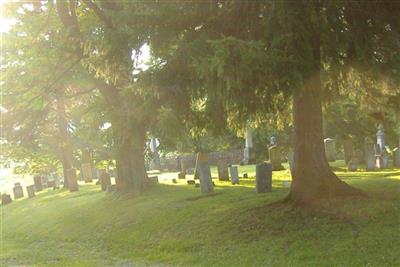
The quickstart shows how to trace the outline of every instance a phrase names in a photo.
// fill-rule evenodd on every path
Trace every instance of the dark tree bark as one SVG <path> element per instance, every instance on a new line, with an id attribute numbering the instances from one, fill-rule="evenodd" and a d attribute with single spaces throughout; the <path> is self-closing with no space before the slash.
<path id="1" fill-rule="evenodd" d="M 140 193 L 146 188 L 147 173 L 145 167 L 144 152 L 146 132 L 144 125 L 134 125 L 127 120 L 123 123 L 124 116 L 120 116 L 112 121 L 112 126 L 117 173 L 116 189 L 121 192 L 131 192 Z"/>
<path id="2" fill-rule="evenodd" d="M 320 30 L 318 25 L 310 23 L 307 28 L 313 33 L 308 36 L 309 45 L 312 49 L 312 53 L 308 53 L 300 48 L 299 55 L 307 55 L 310 57 L 305 60 L 306 64 L 303 69 L 303 86 L 294 92 L 293 99 L 294 142 L 294 167 L 292 171 L 292 182 L 289 199 L 295 202 L 302 203 L 311 203 L 320 199 L 358 195 L 362 195 L 361 191 L 350 186 L 339 179 L 333 172 L 330 167 L 326 158 L 323 140 L 323 135 L 322 108 L 321 104 L 322 98 L 322 85 L 320 73 L 321 69 Z M 312 5 L 304 7 L 309 10 L 313 7 L 317 17 L 320 13 L 320 7 L 314 2 Z"/>
<path id="3" fill-rule="evenodd" d="M 64 185 L 65 188 L 69 188 L 68 177 L 68 170 L 73 169 L 72 163 L 73 159 L 73 151 L 70 142 L 69 134 L 68 129 L 68 122 L 66 113 L 64 99 L 63 94 L 59 89 L 56 93 L 56 107 L 57 111 L 58 127 L 60 138 L 60 146 L 61 162 L 63 167 Z"/>

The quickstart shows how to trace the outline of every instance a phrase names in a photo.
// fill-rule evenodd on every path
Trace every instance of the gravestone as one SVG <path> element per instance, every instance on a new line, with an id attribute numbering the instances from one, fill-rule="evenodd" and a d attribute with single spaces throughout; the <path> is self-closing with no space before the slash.
<path id="1" fill-rule="evenodd" d="M 394 167 L 400 167 L 400 147 L 395 148 L 392 152 L 393 156 L 393 163 Z"/>
<path id="2" fill-rule="evenodd" d="M 68 187 L 70 192 L 74 192 L 79 190 L 78 185 L 76 173 L 75 169 L 71 168 L 72 169 L 68 169 L 67 171 Z"/>
<path id="3" fill-rule="evenodd" d="M 27 191 L 28 197 L 31 198 L 35 196 L 35 185 L 30 185 L 26 187 Z"/>
<path id="4" fill-rule="evenodd" d="M 101 170 L 100 175 L 100 179 L 101 189 L 102 191 L 106 191 L 109 185 L 110 186 L 111 184 L 111 180 L 110 176 L 105 170 Z"/>
<path id="5" fill-rule="evenodd" d="M 245 143 L 244 156 L 243 163 L 246 164 L 252 164 L 254 161 L 253 141 L 252 138 L 252 130 L 249 128 L 246 129 L 245 138 Z"/>
<path id="6" fill-rule="evenodd" d="M 91 163 L 82 163 L 81 168 L 82 173 L 82 177 L 86 184 L 92 182 L 93 178 L 92 167 Z"/>
<path id="7" fill-rule="evenodd" d="M 182 172 L 179 172 L 178 175 L 178 179 L 185 179 L 186 178 L 186 174 Z"/>
<path id="8" fill-rule="evenodd" d="M 391 152 L 389 148 L 387 147 L 385 147 L 382 152 L 382 168 L 385 169 L 389 167 L 389 156 Z"/>
<path id="9" fill-rule="evenodd" d="M 374 144 L 371 138 L 367 137 L 366 137 L 364 141 L 364 150 L 365 162 L 366 170 L 369 171 L 374 170 L 375 168 L 375 159 Z"/>
<path id="10" fill-rule="evenodd" d="M 34 176 L 34 182 L 35 188 L 35 192 L 39 192 L 43 190 L 42 181 L 42 177 L 38 175 Z"/>
<path id="11" fill-rule="evenodd" d="M 287 154 L 288 160 L 289 168 L 291 172 L 293 171 L 294 167 L 294 152 L 291 148 L 288 152 L 288 156 Z"/>
<path id="12" fill-rule="evenodd" d="M 269 163 L 261 163 L 256 165 L 256 191 L 257 193 L 261 193 L 270 192 L 272 189 L 272 165 Z"/>
<path id="13" fill-rule="evenodd" d="M 158 176 L 149 176 L 148 178 L 150 182 L 150 184 L 159 184 Z"/>
<path id="14" fill-rule="evenodd" d="M 324 138 L 325 151 L 326 157 L 328 162 L 332 162 L 336 161 L 336 149 L 335 140 L 330 138 L 326 138 L 325 140 Z"/>
<path id="15" fill-rule="evenodd" d="M 229 172 L 227 164 L 223 161 L 219 161 L 217 168 L 218 170 L 218 177 L 219 181 L 229 181 Z"/>
<path id="16" fill-rule="evenodd" d="M 234 185 L 235 184 L 239 184 L 239 180 L 238 169 L 236 166 L 233 166 L 229 168 L 230 175 L 231 179 L 231 183 Z"/>
<path id="17" fill-rule="evenodd" d="M 13 190 L 14 198 L 14 199 L 18 199 L 24 197 L 23 189 L 20 183 L 15 183 L 14 186 Z"/>
<path id="18" fill-rule="evenodd" d="M 353 144 L 351 139 L 344 139 L 343 141 L 344 159 L 346 164 L 348 164 L 352 158 L 353 152 Z"/>
<path id="19" fill-rule="evenodd" d="M 283 167 L 281 163 L 281 153 L 280 148 L 278 145 L 274 145 L 269 147 L 269 156 L 270 162 L 272 166 L 272 170 L 274 171 L 283 170 Z"/>
<path id="20" fill-rule="evenodd" d="M 197 183 L 193 180 L 187 180 L 187 184 L 191 185 L 195 185 Z"/>
<path id="21" fill-rule="evenodd" d="M 351 160 L 349 161 L 348 166 L 348 171 L 352 171 L 353 172 L 357 171 L 358 167 L 358 161 L 357 157 L 353 156 Z"/>
<path id="22" fill-rule="evenodd" d="M 11 196 L 8 194 L 1 194 L 1 199 L 2 205 L 4 205 L 8 204 L 12 202 Z"/>
<path id="23" fill-rule="evenodd" d="M 211 174 L 210 167 L 208 163 L 208 157 L 207 153 L 199 152 L 198 152 L 197 156 L 196 165 L 196 169 L 198 170 L 200 181 L 200 189 L 202 194 L 209 194 L 213 192 L 213 186 Z"/>

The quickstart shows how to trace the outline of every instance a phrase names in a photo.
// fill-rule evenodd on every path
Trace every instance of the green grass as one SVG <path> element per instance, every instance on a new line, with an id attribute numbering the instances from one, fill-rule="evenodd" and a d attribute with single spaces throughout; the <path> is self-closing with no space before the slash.
<path id="1" fill-rule="evenodd" d="M 166 178 L 175 178 L 174 174 L 160 174 L 164 183 L 137 197 L 120 197 L 100 191 L 99 186 L 92 184 L 81 186 L 79 192 L 71 193 L 64 191 L 47 191 L 38 194 L 36 198 L 19 200 L 1 208 L 2 243 L 0 259 L 1 266 L 149 266 L 171 265 L 192 266 L 400 266 L 400 169 L 387 170 L 380 172 L 347 172 L 337 164 L 337 174 L 347 182 L 370 193 L 367 199 L 347 199 L 322 203 L 319 210 L 293 207 L 289 205 L 266 205 L 282 198 L 287 194 L 288 188 L 283 187 L 283 180 L 290 180 L 289 171 L 274 172 L 273 192 L 265 194 L 255 194 L 254 189 L 254 166 L 240 166 L 239 173 L 248 172 L 250 179 L 241 179 L 241 184 L 236 186 L 216 180 L 215 196 L 200 197 L 199 188 L 187 185 L 182 180 L 175 186 Z"/>

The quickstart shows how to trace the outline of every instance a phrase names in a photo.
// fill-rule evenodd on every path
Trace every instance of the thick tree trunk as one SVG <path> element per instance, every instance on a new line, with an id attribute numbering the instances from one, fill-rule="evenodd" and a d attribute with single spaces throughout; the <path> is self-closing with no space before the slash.
<path id="1" fill-rule="evenodd" d="M 317 71 L 314 76 L 309 78 L 301 90 L 297 90 L 294 94 L 294 105 L 293 109 L 294 129 L 294 159 L 295 165 L 292 174 L 292 183 L 289 198 L 295 202 L 304 203 L 310 203 L 320 199 L 361 194 L 359 190 L 351 187 L 339 179 L 331 170 L 326 158 L 323 140 L 321 97 L 321 83 L 319 71 Z"/>
<path id="2" fill-rule="evenodd" d="M 147 174 L 145 167 L 144 153 L 145 143 L 145 127 L 141 125 L 139 126 L 132 126 L 128 119 L 125 120 L 125 124 L 121 123 L 123 118 L 119 118 L 114 121 L 112 126 L 117 172 L 116 187 L 117 191 L 124 192 L 133 192 L 138 193 L 143 191 L 146 188 Z"/>
<path id="3" fill-rule="evenodd" d="M 60 136 L 60 144 L 61 162 L 63 167 L 64 183 L 64 188 L 69 188 L 68 179 L 68 170 L 74 169 L 72 165 L 73 157 L 72 153 L 73 153 L 69 138 L 68 126 L 68 122 L 66 113 L 64 100 L 62 92 L 58 91 L 56 93 L 56 106 L 57 110 L 58 128 Z"/>

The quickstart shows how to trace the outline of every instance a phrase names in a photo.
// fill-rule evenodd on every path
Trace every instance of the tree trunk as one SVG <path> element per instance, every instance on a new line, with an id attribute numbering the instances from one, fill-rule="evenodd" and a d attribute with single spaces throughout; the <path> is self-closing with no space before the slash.
<path id="1" fill-rule="evenodd" d="M 117 191 L 124 192 L 131 192 L 140 193 L 146 188 L 147 173 L 145 167 L 144 153 L 145 143 L 145 128 L 143 125 L 133 126 L 132 125 L 127 117 L 124 124 L 121 117 L 116 120 L 114 119 L 112 124 L 114 144 L 117 171 L 116 186 Z"/>
<path id="2" fill-rule="evenodd" d="M 73 168 L 72 164 L 73 158 L 72 152 L 73 153 L 69 138 L 68 127 L 68 122 L 66 113 L 64 100 L 62 92 L 58 91 L 56 93 L 56 106 L 57 110 L 58 128 L 60 136 L 60 144 L 61 162 L 63 167 L 64 183 L 64 188 L 69 188 L 68 181 L 68 170 Z"/>
<path id="3" fill-rule="evenodd" d="M 351 187 L 339 179 L 331 170 L 326 158 L 323 140 L 322 114 L 321 99 L 321 81 L 319 71 L 317 71 L 315 75 L 309 78 L 302 89 L 298 90 L 294 93 L 294 105 L 293 109 L 294 129 L 294 168 L 292 172 L 292 183 L 289 198 L 295 202 L 304 203 L 310 203 L 319 199 L 346 196 L 361 194 L 361 191 Z"/>

